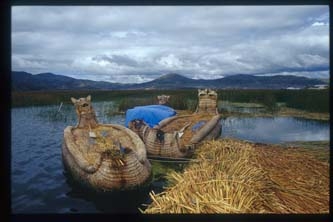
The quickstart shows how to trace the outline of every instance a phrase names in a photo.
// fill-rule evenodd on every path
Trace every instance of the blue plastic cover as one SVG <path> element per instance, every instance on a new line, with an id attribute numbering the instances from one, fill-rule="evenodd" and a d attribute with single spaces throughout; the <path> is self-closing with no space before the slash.
<path id="1" fill-rule="evenodd" d="M 137 106 L 132 109 L 128 109 L 126 112 L 125 122 L 125 126 L 128 127 L 129 122 L 136 119 L 144 120 L 150 127 L 153 127 L 158 124 L 162 120 L 172 116 L 176 115 L 176 111 L 173 109 L 167 106 L 163 105 L 148 105 L 146 106 Z"/>

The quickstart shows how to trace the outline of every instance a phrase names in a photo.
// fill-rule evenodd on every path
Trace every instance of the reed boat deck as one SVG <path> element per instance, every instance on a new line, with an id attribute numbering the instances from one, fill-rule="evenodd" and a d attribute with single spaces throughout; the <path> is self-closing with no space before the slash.
<path id="1" fill-rule="evenodd" d="M 180 130 L 184 127 L 186 127 L 183 132 L 182 138 L 180 141 L 180 147 L 184 147 L 189 144 L 194 135 L 199 132 L 201 128 L 211 120 L 211 119 L 215 116 L 210 114 L 204 113 L 200 113 L 202 114 L 181 115 L 177 115 L 173 117 L 169 118 L 169 120 L 163 121 L 161 121 L 158 128 L 162 130 L 163 132 L 170 133 L 176 132 Z M 218 137 L 218 132 L 214 132 L 211 138 Z M 217 126 L 220 123 L 216 123 Z"/>
<path id="2" fill-rule="evenodd" d="M 90 130 L 86 128 L 81 128 L 83 129 L 77 128 L 72 130 L 73 140 L 75 146 L 87 160 L 89 163 L 93 163 L 99 155 L 105 154 L 106 156 L 107 153 L 115 157 L 120 155 L 120 145 L 125 148 L 126 152 L 131 152 L 130 148 L 134 148 L 137 146 L 135 141 L 130 137 L 130 135 L 123 131 L 123 129 L 107 126 L 109 125 L 100 125 L 95 128 L 90 131 Z M 94 133 L 96 137 L 90 137 L 89 134 L 90 132 Z"/>

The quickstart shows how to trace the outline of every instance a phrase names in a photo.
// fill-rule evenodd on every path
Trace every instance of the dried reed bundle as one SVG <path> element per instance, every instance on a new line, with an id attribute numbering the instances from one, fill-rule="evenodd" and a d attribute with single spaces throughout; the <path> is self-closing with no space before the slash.
<path id="1" fill-rule="evenodd" d="M 92 164 L 101 157 L 111 159 L 115 161 L 119 165 L 123 165 L 124 160 L 123 159 L 124 155 L 121 154 L 120 149 L 120 145 L 122 148 L 127 147 L 135 147 L 135 144 L 129 138 L 125 133 L 119 130 L 112 129 L 109 127 L 101 125 L 93 129 L 93 131 L 97 138 L 92 138 L 84 135 L 88 135 L 88 129 L 84 129 L 78 130 L 74 132 L 76 136 L 76 143 L 80 149 L 77 151 L 80 151 L 80 155 L 86 159 L 90 164 Z M 125 150 L 128 151 L 128 149 Z"/>
<path id="2" fill-rule="evenodd" d="M 256 148 L 257 157 L 265 171 L 270 175 L 270 179 L 275 183 L 274 192 L 278 199 L 277 202 L 285 208 L 280 211 L 274 211 L 277 213 L 329 213 L 329 163 L 317 159 L 310 149 L 308 152 L 295 148 L 288 148 L 282 149 L 279 147 L 270 147 L 266 145 L 257 145 Z"/>
<path id="3" fill-rule="evenodd" d="M 196 151 L 196 161 L 189 164 L 183 173 L 173 172 L 167 175 L 171 185 L 164 192 L 157 194 L 151 193 L 152 203 L 143 213 L 327 213 L 329 206 L 329 177 L 328 166 L 307 155 L 297 153 L 297 150 L 284 149 L 280 147 L 272 147 L 229 139 L 206 142 Z"/>
<path id="4" fill-rule="evenodd" d="M 159 128 L 165 132 L 173 132 L 178 131 L 188 124 L 188 127 L 183 131 L 184 133 L 181 140 L 180 141 L 180 147 L 183 147 L 189 143 L 191 139 L 194 135 L 200 128 L 196 129 L 198 130 L 193 130 L 193 127 L 200 122 L 205 123 L 212 119 L 213 115 L 206 113 L 199 113 L 201 114 L 196 114 L 180 116 L 175 116 L 173 121 L 172 119 L 168 124 L 164 124 Z"/>

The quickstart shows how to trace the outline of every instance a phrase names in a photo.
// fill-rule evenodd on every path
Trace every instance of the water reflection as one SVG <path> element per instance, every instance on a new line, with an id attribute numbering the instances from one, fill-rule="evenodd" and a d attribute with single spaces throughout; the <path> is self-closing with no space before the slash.
<path id="1" fill-rule="evenodd" d="M 256 142 L 271 143 L 279 143 L 289 141 L 318 141 L 329 140 L 329 122 L 325 121 L 308 120 L 300 118 L 286 117 L 261 117 L 249 118 L 229 117 L 229 118 L 222 120 L 222 137 L 232 137 Z"/>
<path id="2" fill-rule="evenodd" d="M 74 199 L 82 201 L 93 204 L 93 207 L 87 212 L 95 212 L 118 213 L 140 213 L 139 208 L 144 210 L 142 204 L 148 202 L 149 196 L 150 186 L 146 186 L 144 187 L 131 190 L 123 191 L 117 191 L 105 193 L 98 193 L 84 189 L 69 177 L 66 175 L 66 180 L 71 190 L 65 194 L 69 200 Z M 70 208 L 64 209 L 69 213 L 87 213 L 86 204 L 75 204 Z"/>

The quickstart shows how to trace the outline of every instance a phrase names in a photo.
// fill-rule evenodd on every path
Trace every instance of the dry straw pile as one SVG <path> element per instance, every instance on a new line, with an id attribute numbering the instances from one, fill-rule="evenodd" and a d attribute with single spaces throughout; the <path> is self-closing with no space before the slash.
<path id="1" fill-rule="evenodd" d="M 196 151 L 196 159 L 181 173 L 173 172 L 167 175 L 171 184 L 165 191 L 159 194 L 150 193 L 153 202 L 143 213 L 328 213 L 329 209 L 329 164 L 319 161 L 313 157 L 304 153 L 300 153 L 295 149 L 255 144 L 228 139 L 206 142 Z"/>

